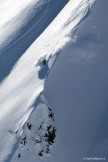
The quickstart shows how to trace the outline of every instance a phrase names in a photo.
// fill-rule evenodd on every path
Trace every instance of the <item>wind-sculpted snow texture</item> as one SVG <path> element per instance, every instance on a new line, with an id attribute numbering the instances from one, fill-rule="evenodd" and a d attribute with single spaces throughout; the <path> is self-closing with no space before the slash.
<path id="1" fill-rule="evenodd" d="M 81 25 L 78 31 L 75 33 L 74 38 L 76 38 L 74 42 L 72 41 L 65 46 L 60 56 L 52 70 L 50 74 L 46 83 L 46 89 L 45 93 L 50 104 L 53 108 L 53 110 L 56 115 L 56 124 L 58 128 L 58 136 L 59 140 L 56 146 L 50 159 L 51 162 L 57 161 L 74 162 L 93 161 L 93 162 L 97 161 L 108 162 L 108 18 L 107 20 L 108 11 L 107 7 L 108 5 L 108 1 L 104 0 L 103 1 L 99 0 L 96 3 L 90 15 Z"/>
<path id="2" fill-rule="evenodd" d="M 2 10 L 0 10 L 0 60 L 0 69 L 2 69 L 0 72 L 0 82 L 9 74 L 15 64 L 18 60 L 29 47 L 39 36 L 57 15 L 63 7 L 68 1 L 69 0 L 59 0 L 61 1 L 55 0 L 27 0 L 23 2 L 18 0 L 14 1 L 10 0 L 4 0 L 2 5 L 1 6 Z M 6 5 L 7 6 L 9 7 L 7 9 Z"/>
<path id="3" fill-rule="evenodd" d="M 107 159 L 107 157 L 105 141 L 107 141 L 107 133 L 103 141 L 103 132 L 107 131 L 107 120 L 105 115 L 106 107 L 107 106 L 101 107 L 106 104 L 106 97 L 103 96 L 107 88 L 107 59 L 106 52 L 104 52 L 105 57 L 104 60 L 101 54 L 105 47 L 107 52 L 107 36 L 103 37 L 100 33 L 104 30 L 101 26 L 97 29 L 101 22 L 98 18 L 98 14 L 103 2 L 99 1 L 94 7 L 94 9 L 90 15 L 91 9 L 95 2 L 95 0 L 70 0 L 67 4 L 53 21 L 46 29 L 22 55 L 10 72 L 9 76 L 2 81 L 0 85 L 0 138 L 2 139 L 0 143 L 0 161 L 3 162 L 31 161 L 33 162 L 42 160 L 46 162 L 65 161 L 81 162 L 87 158 L 92 157 L 102 158 L 101 160 Z M 44 6 L 43 1 L 39 0 L 40 4 Z M 52 152 L 52 147 L 55 142 L 55 148 Z M 66 61 L 65 68 L 61 65 Z M 6 48 L 10 48 L 11 44 L 6 46 Z M 44 86 L 46 82 L 46 87 L 44 93 Z M 103 127 L 100 129 L 101 121 Z M 5 59 L 5 55 L 1 57 Z M 20 37 L 18 39 L 23 40 Z M 103 43 L 100 42 L 102 39 Z M 14 45 L 12 41 L 12 46 Z"/>

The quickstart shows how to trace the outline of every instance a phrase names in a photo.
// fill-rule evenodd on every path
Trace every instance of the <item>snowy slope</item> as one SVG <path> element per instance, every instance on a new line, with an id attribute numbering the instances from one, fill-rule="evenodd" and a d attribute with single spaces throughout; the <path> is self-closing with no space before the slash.
<path id="1" fill-rule="evenodd" d="M 58 128 L 58 142 L 55 148 L 49 161 L 79 162 L 88 161 L 103 161 L 101 162 L 108 161 L 108 21 L 107 17 L 108 13 L 108 0 L 98 0 L 95 5 L 90 15 L 84 22 L 79 29 L 76 34 L 76 42 L 70 42 L 63 50 L 59 58 L 51 72 L 47 81 L 46 89 L 45 93 L 50 104 L 55 114 L 56 118 L 56 124 Z"/>
<path id="2" fill-rule="evenodd" d="M 57 1 L 54 2 L 54 0 L 29 0 L 21 1 L 15 0 L 17 1 L 11 0 L 7 0 L 9 1 L 3 0 L 5 1 L 0 1 L 0 51 L 2 50 L 11 43 L 11 47 L 14 42 L 15 45 L 15 37 L 17 37 L 17 39 L 17 43 L 18 41 L 18 39 L 22 39 L 20 38 L 18 38 L 20 36 L 21 37 L 25 34 L 27 35 L 27 33 L 24 33 L 22 32 L 26 30 L 25 29 L 26 24 L 29 28 L 29 31 L 26 32 L 30 32 L 33 28 L 34 26 L 37 28 L 40 21 L 41 21 L 41 23 L 40 25 L 44 24 L 43 22 L 47 14 L 47 12 L 51 12 L 49 8 L 50 6 L 52 9 L 51 4 L 52 3 L 54 8 L 55 6 L 56 8 L 56 12 L 55 10 L 56 13 L 58 9 L 57 5 L 58 5 Z M 67 4 L 65 3 L 69 0 L 64 0 L 58 4 L 61 6 L 61 4 Z M 34 18 L 34 25 L 31 21 L 32 25 L 32 26 L 29 25 L 30 21 Z M 35 18 L 34 17 L 34 15 L 36 15 Z M 47 20 L 48 22 L 48 18 L 47 16 Z M 52 12 L 51 15 L 53 15 Z M 56 6 L 55 5 L 56 3 Z"/>
<path id="3" fill-rule="evenodd" d="M 9 1 L 3 0 L 5 1 L 1 1 L 0 6 L 0 37 L 0 48 L 2 48 L 8 44 L 13 38 L 15 34 L 16 36 L 16 32 L 18 33 L 25 24 L 23 23 L 27 23 L 31 15 L 31 10 L 34 6 L 38 8 L 42 6 L 44 2 L 43 0 L 27 0 L 18 2 L 20 1 L 16 0 L 18 1 L 11 0 L 7 0 Z"/>
<path id="4" fill-rule="evenodd" d="M 90 13 L 91 8 L 95 1 L 93 0 L 89 1 L 85 0 L 71 0 L 51 24 L 40 36 L 32 45 L 23 55 L 14 67 L 9 76 L 1 83 L 0 88 L 0 121 L 1 125 L 0 130 L 0 137 L 2 140 L 0 144 L 0 158 L 1 162 L 6 160 L 7 162 L 11 160 L 12 156 L 16 150 L 23 130 L 23 127 L 25 123 L 34 109 L 36 108 L 36 114 L 43 114 L 40 120 L 46 119 L 44 129 L 46 129 L 48 122 L 54 122 L 47 118 L 49 112 L 45 109 L 49 105 L 41 94 L 43 92 L 45 80 L 49 72 L 56 60 L 60 53 L 67 53 L 67 48 L 72 51 L 71 46 L 71 42 L 76 42 L 77 39 L 76 30 L 87 14 Z M 20 158 L 20 161 L 25 161 L 26 159 L 33 158 L 32 161 L 38 158 L 37 156 L 35 157 L 31 151 L 26 158 L 25 152 L 23 158 Z M 16 153 L 12 160 L 15 161 L 19 160 Z M 36 119 L 32 118 L 33 122 L 38 122 L 39 116 L 37 115 Z M 59 156 L 56 156 L 49 160 L 54 161 Z M 77 54 L 73 60 L 80 60 L 80 55 L 78 59 L 76 58 Z M 63 119 L 61 117 L 57 119 Z M 59 161 L 59 159 L 56 160 Z M 47 63 L 48 60 L 48 65 Z M 45 160 L 47 159 L 42 159 Z"/>
<path id="5" fill-rule="evenodd" d="M 31 0 L 32 5 L 29 4 L 29 5 L 25 7 L 24 12 L 24 14 L 22 11 L 18 13 L 18 15 L 14 18 L 12 18 L 14 14 L 17 14 L 12 12 L 10 12 L 11 8 L 11 6 L 14 7 L 13 2 L 14 1 L 9 1 L 9 9 L 5 8 L 2 10 L 4 14 L 6 13 L 10 19 L 9 23 L 6 20 L 7 20 L 7 17 L 5 18 L 6 24 L 6 28 L 9 29 L 9 25 L 10 24 L 15 31 L 14 33 L 12 30 L 8 30 L 6 31 L 8 32 L 3 32 L 5 28 L 3 28 L 1 22 L 0 25 L 1 30 L 0 35 L 0 60 L 0 69 L 3 69 L 1 70 L 0 71 L 0 82 L 9 74 L 15 64 L 18 60 L 29 47 L 45 29 L 57 15 L 64 6 L 68 1 L 69 0 L 64 0 L 60 1 L 56 0 L 42 0 L 37 2 L 36 0 L 34 1 Z M 9 34 L 11 38 L 10 40 L 10 38 L 5 40 L 4 40 L 6 36 L 7 38 Z M 22 20 L 25 14 L 26 18 L 27 19 Z M 16 21 L 17 23 L 17 30 L 15 27 Z M 19 1 L 15 1 L 16 5 L 17 3 L 19 4 Z M 24 8 L 24 6 L 22 2 L 20 2 L 22 4 L 22 8 Z M 2 20 L 2 13 L 0 16 Z M 2 1 L 6 3 L 8 1 Z M 22 22 L 22 26 L 20 23 L 20 22 Z M 5 42 L 3 44 L 3 39 Z M 14 6 L 17 7 L 18 7 L 18 5 Z M 19 8 L 16 9 L 19 10 Z M 26 14 L 25 12 L 26 10 Z M 19 21 L 19 25 L 18 24 Z"/>

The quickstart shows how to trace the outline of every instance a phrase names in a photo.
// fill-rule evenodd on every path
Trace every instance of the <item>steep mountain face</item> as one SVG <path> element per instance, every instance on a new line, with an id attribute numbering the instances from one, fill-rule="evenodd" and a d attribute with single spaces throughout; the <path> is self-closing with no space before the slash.
<path id="1" fill-rule="evenodd" d="M 6 50 L 6 46 L 8 49 L 10 45 L 12 46 L 17 41 L 21 40 L 24 35 L 26 35 L 26 39 L 28 34 L 28 33 L 32 32 L 34 28 L 36 28 L 35 31 L 39 36 L 39 32 L 42 32 L 45 28 L 57 14 L 63 7 L 68 1 L 69 0 L 66 0 L 60 1 L 58 4 L 57 0 L 30 0 L 20 1 L 20 2 L 17 0 L 16 1 L 12 0 L 8 0 L 8 1 L 5 0 L 0 2 L 0 23 L 1 21 L 0 28 L 0 51 L 4 49 Z M 56 10 L 54 10 L 54 7 L 56 7 Z M 41 29 L 39 31 L 39 25 Z M 47 14 L 50 12 L 50 15 Z M 46 18 L 46 22 L 45 20 Z"/>
<path id="2" fill-rule="evenodd" d="M 18 60 L 14 61 L 15 66 L 11 66 L 12 69 L 8 77 L 3 80 L 3 75 L 1 75 L 0 93 L 0 137 L 2 140 L 0 143 L 0 162 L 15 162 L 36 161 L 53 162 L 66 161 L 81 162 L 84 160 L 90 160 L 94 161 L 97 159 L 103 161 L 107 160 L 107 89 L 107 82 L 108 78 L 107 71 L 107 44 L 108 40 L 107 33 L 107 20 L 106 16 L 108 12 L 106 8 L 107 4 L 106 0 L 101 1 L 89 0 L 70 0 L 67 4 L 66 0 L 60 1 L 26 1 L 29 3 L 34 4 L 39 4 L 41 7 L 38 12 L 40 16 L 35 20 L 40 22 L 35 25 L 41 27 L 41 29 L 36 28 L 37 34 L 36 34 L 34 43 L 27 49 L 26 45 L 26 51 L 21 50 L 20 56 L 23 56 Z M 34 39 L 31 38 L 34 33 L 29 23 L 33 20 L 29 20 L 25 27 L 21 38 L 20 33 L 14 37 L 10 44 L 4 48 L 5 54 L 1 53 L 2 59 L 6 65 L 6 59 L 5 55 L 9 54 L 7 51 L 11 53 L 16 49 L 16 56 L 20 46 L 23 49 L 22 41 Z M 46 27 L 60 10 L 66 3 L 66 5 L 47 28 Z M 50 14 L 53 9 L 53 3 L 57 8 L 57 12 Z M 20 9 L 25 6 L 22 3 Z M 60 2 L 60 7 L 57 6 L 58 2 Z M 19 24 L 19 29 L 20 31 L 21 24 Z M 94 4 L 95 4 L 93 10 L 91 10 Z M 16 40 L 15 44 L 13 43 L 14 39 Z M 52 5 L 52 9 L 48 7 Z M 45 14 L 47 10 L 49 14 Z M 31 32 L 27 32 L 30 28 Z M 49 9 L 46 9 L 46 4 Z M 14 57 L 9 57 L 13 60 Z M 21 17 L 22 13 L 18 15 Z M 34 15 L 33 22 L 34 22 L 35 16 Z M 104 12 L 99 11 L 104 10 Z"/>
<path id="3" fill-rule="evenodd" d="M 45 93 L 50 104 L 53 108 L 56 118 L 56 124 L 58 128 L 58 137 L 59 139 L 57 145 L 54 150 L 53 156 L 54 158 L 56 154 L 56 161 L 80 162 L 85 161 L 108 161 L 108 107 L 108 53 L 107 55 L 108 47 L 108 18 L 107 20 L 108 10 L 107 11 L 108 2 L 105 0 L 96 2 L 95 6 L 93 8 L 91 13 L 85 21 L 81 25 L 79 29 L 75 34 L 75 40 L 66 45 L 57 61 L 50 74 L 46 83 L 46 88 Z"/>
<path id="4" fill-rule="evenodd" d="M 0 82 L 9 74 L 15 64 L 18 60 L 29 47 L 39 36 L 51 22 L 57 15 L 64 6 L 68 1 L 69 0 L 59 0 L 61 1 L 55 0 L 27 0 L 23 1 L 15 0 L 17 1 L 11 0 L 5 0 L 1 3 L 0 1 L 1 6 L 0 9 L 0 60 L 0 69 L 2 69 L 0 72 Z"/>

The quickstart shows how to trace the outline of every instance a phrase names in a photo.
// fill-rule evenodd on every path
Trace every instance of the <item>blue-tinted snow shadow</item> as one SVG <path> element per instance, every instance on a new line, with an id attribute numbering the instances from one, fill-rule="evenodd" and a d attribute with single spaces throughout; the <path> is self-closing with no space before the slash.
<path id="1" fill-rule="evenodd" d="M 46 78 L 47 75 L 49 70 L 48 65 L 43 65 L 45 66 L 42 66 L 38 73 L 38 75 L 39 79 L 43 79 Z"/>
<path id="2" fill-rule="evenodd" d="M 10 162 L 11 161 L 13 156 L 17 149 L 20 141 L 20 137 L 19 136 L 15 143 L 13 149 L 12 153 L 11 151 L 10 153 L 6 158 L 4 161 L 5 162 Z"/>
<path id="3" fill-rule="evenodd" d="M 49 2 L 43 5 L 43 6 L 32 18 L 27 24 L 25 27 L 23 27 L 19 34 L 20 35 L 17 35 L 15 39 L 4 49 L 0 51 L 0 82 L 8 75 L 15 64 L 22 55 L 36 39 L 45 29 L 57 15 L 59 12 L 65 5 L 68 1 L 69 0 L 63 0 L 59 1 L 57 0 L 53 0 Z M 46 15 L 45 17 L 42 15 Z"/>

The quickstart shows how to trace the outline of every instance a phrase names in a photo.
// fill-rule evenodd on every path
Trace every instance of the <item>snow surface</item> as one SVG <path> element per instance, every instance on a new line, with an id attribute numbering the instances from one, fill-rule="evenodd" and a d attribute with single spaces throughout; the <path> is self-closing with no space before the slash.
<path id="1" fill-rule="evenodd" d="M 51 106 L 56 115 L 56 124 L 59 129 L 59 140 L 49 161 L 66 161 L 71 162 L 94 161 L 108 161 L 108 51 L 108 18 L 107 20 L 108 10 L 107 11 L 108 2 L 105 0 L 101 1 L 97 1 L 90 15 L 84 22 L 79 29 L 75 34 L 76 38 L 75 43 L 71 42 L 65 46 L 59 58 L 51 72 L 48 78 L 46 85 L 46 89 L 45 93 L 49 102 L 50 102 Z M 93 159 L 83 160 L 83 158 L 91 158 Z M 96 160 L 95 157 L 101 159 Z"/>
<path id="2" fill-rule="evenodd" d="M 0 143 L 0 161 L 12 162 L 23 161 L 48 161 L 52 162 L 67 161 L 81 162 L 84 158 L 93 156 L 107 159 L 107 135 L 103 135 L 107 130 L 107 82 L 108 78 L 107 71 L 107 34 L 107 29 L 103 27 L 106 22 L 105 18 L 103 19 L 107 12 L 106 6 L 107 2 L 105 1 L 104 6 L 102 1 L 97 2 L 91 15 L 89 15 L 92 6 L 96 2 L 93 0 L 90 1 L 86 0 L 70 0 L 64 8 L 46 30 L 45 30 L 22 56 L 13 68 L 9 76 L 1 82 L 0 87 L 0 137 L 2 140 Z M 39 133 L 37 129 L 40 123 L 44 122 L 43 129 L 45 132 L 50 123 L 55 126 L 54 121 L 48 117 L 49 113 L 47 108 L 51 106 L 53 109 L 55 116 L 55 120 L 57 127 L 56 145 L 51 154 L 47 157 L 39 158 L 38 153 L 39 149 L 44 149 L 45 145 L 44 141 L 36 146 L 31 142 L 31 138 L 35 133 L 35 136 L 40 133 L 41 138 L 43 134 L 42 129 Z M 24 149 L 20 147 L 20 136 L 27 135 L 27 145 Z M 32 123 L 32 127 L 29 131 L 26 126 L 28 122 Z M 101 19 L 98 18 L 100 9 L 106 9 L 103 14 L 99 14 Z M 43 96 L 44 84 L 47 77 L 46 88 Z M 84 18 L 88 16 L 85 22 L 83 22 Z M 17 157 L 20 152 L 21 157 Z M 43 64 L 45 60 L 47 64 Z M 104 58 L 102 54 L 102 53 L 104 53 Z"/>
<path id="3" fill-rule="evenodd" d="M 5 41 L 0 47 L 0 69 L 2 69 L 2 71 L 0 71 L 0 82 L 9 74 L 15 64 L 18 60 L 23 54 L 30 46 L 39 36 L 51 22 L 57 15 L 64 6 L 68 1 L 69 0 L 61 0 L 63 1 L 54 0 L 48 1 L 50 0 L 46 0 L 42 1 L 39 1 L 39 2 L 37 5 L 37 2 L 35 6 L 35 3 L 29 12 L 28 7 L 28 6 L 24 9 L 27 11 L 27 15 L 30 15 L 24 20 L 22 21 L 23 25 L 18 26 L 20 27 L 19 33 L 17 29 L 15 33 L 11 32 L 13 31 L 8 30 L 6 36 L 11 35 L 11 40 L 10 38 Z M 14 24 L 18 23 L 17 18 L 16 16 L 15 18 L 10 20 L 11 25 L 14 26 Z M 2 40 L 2 43 L 5 36 L 4 35 L 3 39 L 0 39 L 1 42 Z M 43 2 L 45 4 L 39 5 L 38 4 L 42 4 L 40 2 Z M 22 14 L 19 15 L 21 15 L 20 21 L 22 18 Z M 8 15 L 11 15 L 11 13 L 8 13 Z M 8 24 L 7 27 L 9 28 Z M 14 29 L 16 29 L 15 26 Z M 1 38 L 1 33 L 0 36 Z M 56 7 L 56 11 L 55 9 Z M 5 10 L 4 11 L 5 13 Z M 8 63 L 5 63 L 6 62 Z"/>
<path id="4" fill-rule="evenodd" d="M 46 1 L 44 0 L 27 0 L 23 1 L 15 0 L 17 1 L 12 0 L 8 0 L 8 1 L 5 0 L 0 2 L 0 48 L 2 48 L 12 40 L 16 35 L 16 33 L 20 32 L 21 28 L 27 23 L 33 14 L 33 9 L 34 7 L 36 11 L 38 11 Z"/>

